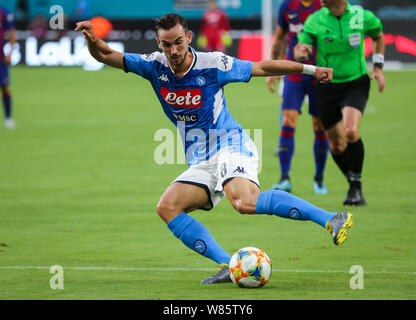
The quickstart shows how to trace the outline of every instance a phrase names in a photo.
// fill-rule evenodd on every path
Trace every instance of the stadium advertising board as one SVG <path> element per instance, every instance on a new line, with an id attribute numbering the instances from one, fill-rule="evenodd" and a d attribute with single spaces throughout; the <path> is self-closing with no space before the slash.
<path id="1" fill-rule="evenodd" d="M 89 55 L 84 38 L 79 35 L 73 34 L 70 36 L 66 36 L 52 40 L 37 39 L 36 37 L 30 36 L 21 39 L 17 42 L 13 51 L 12 61 L 12 65 L 43 66 L 81 66 L 88 70 L 98 70 L 102 68 L 102 64 L 98 63 Z M 400 63 L 416 63 L 416 41 L 405 35 L 390 33 L 386 33 L 385 37 L 387 46 L 386 49 L 386 60 Z M 106 42 L 114 49 L 123 52 L 137 52 L 146 53 L 158 50 L 150 29 L 146 36 L 146 32 L 138 33 L 139 37 L 134 37 L 135 32 L 130 32 L 128 37 L 121 36 L 112 38 Z M 262 38 L 259 34 L 253 33 L 241 33 L 238 38 L 234 39 L 234 43 L 227 53 L 245 60 L 259 61 L 262 56 L 261 46 Z M 367 58 L 371 56 L 371 50 L 372 46 L 371 39 L 366 39 L 365 53 Z M 5 49 L 6 53 L 10 50 L 10 45 L 6 44 Z"/>

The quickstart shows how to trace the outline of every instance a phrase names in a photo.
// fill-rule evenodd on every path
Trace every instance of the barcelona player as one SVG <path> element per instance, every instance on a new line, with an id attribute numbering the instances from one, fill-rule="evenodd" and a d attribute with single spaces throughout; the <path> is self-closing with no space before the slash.
<path id="1" fill-rule="evenodd" d="M 290 172 L 292 160 L 295 148 L 295 135 L 298 119 L 305 96 L 307 96 L 309 101 L 309 113 L 312 117 L 312 123 L 315 137 L 313 146 L 315 165 L 315 171 L 313 187 L 316 194 L 326 194 L 327 190 L 324 181 L 324 172 L 329 151 L 329 143 L 323 126 L 319 116 L 319 111 L 316 98 L 316 81 L 312 76 L 306 75 L 293 74 L 284 77 L 282 110 L 281 129 L 278 153 L 281 171 L 281 180 L 272 187 L 278 190 L 292 192 L 292 184 L 290 178 Z M 286 59 L 294 61 L 294 49 L 297 44 L 297 36 L 303 29 L 303 24 L 310 15 L 321 8 L 320 0 L 286 0 L 280 5 L 278 16 L 278 23 L 272 47 L 271 59 L 283 59 L 285 55 L 286 41 L 287 40 L 288 47 Z M 274 92 L 277 77 L 268 77 L 266 81 L 270 91 Z M 315 55 L 311 55 L 309 59 L 301 62 L 307 64 L 315 64 Z"/>
<path id="2" fill-rule="evenodd" d="M 215 240 L 206 227 L 189 214 L 197 209 L 210 210 L 226 196 L 236 211 L 242 214 L 263 214 L 301 221 L 311 220 L 329 231 L 335 244 L 340 245 L 346 240 L 348 228 L 352 226 L 352 214 L 345 212 L 330 212 L 319 208 L 289 193 L 278 190 L 260 191 L 257 169 L 258 155 L 254 143 L 239 124 L 231 115 L 227 107 L 223 87 L 229 83 L 250 81 L 251 77 L 306 73 L 315 76 L 320 82 L 327 83 L 332 80 L 332 69 L 304 64 L 286 60 L 253 62 L 240 60 L 219 52 L 197 52 L 190 45 L 193 36 L 184 18 L 176 14 L 168 14 L 156 20 L 155 28 L 157 36 L 156 41 L 162 52 L 157 51 L 149 54 L 126 54 L 113 50 L 103 41 L 95 36 L 91 23 L 87 21 L 79 22 L 75 30 L 81 31 L 86 39 L 90 54 L 99 61 L 115 68 L 136 74 L 149 81 L 166 115 L 181 132 L 187 162 L 190 167 L 170 184 L 160 199 L 155 210 L 166 224 L 169 231 L 190 249 L 218 263 L 221 269 L 211 277 L 203 280 L 202 284 L 231 282 L 228 264 L 231 257 Z"/>
<path id="3" fill-rule="evenodd" d="M 4 114 L 5 118 L 4 123 L 7 129 L 15 129 L 15 124 L 12 118 L 12 106 L 11 93 L 9 87 L 10 82 L 9 73 L 9 66 L 11 62 L 11 58 L 14 45 L 16 41 L 16 31 L 15 29 L 13 15 L 5 9 L 0 7 L 0 84 L 2 92 L 3 100 Z M 7 31 L 9 34 L 9 41 L 11 48 L 10 52 L 6 56 L 4 52 L 4 48 L 6 41 L 6 37 Z"/>

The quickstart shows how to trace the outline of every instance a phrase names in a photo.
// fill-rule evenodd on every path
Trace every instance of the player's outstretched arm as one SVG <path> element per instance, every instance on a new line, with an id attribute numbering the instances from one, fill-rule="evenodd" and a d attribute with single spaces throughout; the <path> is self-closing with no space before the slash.
<path id="1" fill-rule="evenodd" d="M 333 80 L 333 68 L 316 67 L 311 65 L 306 65 L 299 63 L 287 60 L 267 60 L 259 62 L 253 62 L 252 76 L 277 76 L 293 74 L 300 74 L 302 73 L 312 75 L 322 83 L 327 83 Z"/>
<path id="2" fill-rule="evenodd" d="M 92 25 L 90 21 L 83 21 L 76 24 L 76 28 L 75 31 L 81 31 L 85 38 L 87 42 L 88 49 L 91 55 L 98 61 L 115 68 L 124 69 L 124 54 L 120 52 L 116 51 L 112 49 L 102 40 L 97 37 L 94 33 Z"/>

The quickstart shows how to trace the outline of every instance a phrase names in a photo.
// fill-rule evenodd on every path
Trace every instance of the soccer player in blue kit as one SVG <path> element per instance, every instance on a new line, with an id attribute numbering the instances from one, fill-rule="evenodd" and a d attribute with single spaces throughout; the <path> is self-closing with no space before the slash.
<path id="1" fill-rule="evenodd" d="M 279 158 L 281 173 L 280 181 L 273 186 L 274 189 L 292 192 L 292 184 L 290 180 L 290 170 L 295 147 L 295 135 L 298 119 L 305 96 L 308 96 L 309 104 L 309 113 L 312 117 L 312 121 L 315 138 L 313 147 L 315 164 L 315 171 L 313 187 L 316 194 L 327 194 L 327 190 L 324 182 L 324 172 L 329 151 L 329 143 L 321 120 L 316 96 L 316 79 L 312 76 L 304 74 L 292 74 L 284 77 L 284 83 L 282 95 L 282 115 L 278 154 Z M 304 23 L 311 14 L 321 8 L 320 0 L 286 0 L 280 5 L 278 16 L 278 23 L 275 36 L 272 47 L 271 58 L 274 60 L 285 57 L 286 39 L 288 48 L 286 56 L 287 60 L 295 61 L 294 54 L 294 49 L 298 42 L 297 37 L 298 33 L 302 32 Z M 278 77 L 268 77 L 266 81 L 270 91 L 274 93 L 274 87 Z M 302 61 L 304 63 L 314 65 L 316 53 L 315 51 L 308 60 Z"/>
<path id="2" fill-rule="evenodd" d="M 0 85 L 2 92 L 3 99 L 4 117 L 4 124 L 7 129 L 15 129 L 15 124 L 12 118 L 12 108 L 11 93 L 9 87 L 10 82 L 9 75 L 9 66 L 11 62 L 11 58 L 14 45 L 16 41 L 16 31 L 15 29 L 13 15 L 4 9 L 0 7 Z M 6 56 L 4 52 L 4 47 L 6 40 L 6 32 L 9 31 L 9 42 L 11 46 L 11 50 Z"/>
<path id="3" fill-rule="evenodd" d="M 168 14 L 156 20 L 157 44 L 162 51 L 149 54 L 126 54 L 113 50 L 103 41 L 95 36 L 91 23 L 87 21 L 79 22 L 75 30 L 81 31 L 86 39 L 90 53 L 95 59 L 112 67 L 137 74 L 150 82 L 166 115 L 181 131 L 187 161 L 190 167 L 169 185 L 157 204 L 156 210 L 171 232 L 189 248 L 219 264 L 219 271 L 212 276 L 200 282 L 204 284 L 231 282 L 228 264 L 231 257 L 215 240 L 205 226 L 188 214 L 197 209 L 210 210 L 226 195 L 235 210 L 242 214 L 267 214 L 295 220 L 310 220 L 320 225 L 329 231 L 335 244 L 340 246 L 347 238 L 347 228 L 352 227 L 352 214 L 345 212 L 332 213 L 321 209 L 284 191 L 272 190 L 261 192 L 257 175 L 257 165 L 258 157 L 255 145 L 242 128 L 231 115 L 226 106 L 223 88 L 226 84 L 233 82 L 248 82 L 252 76 L 264 76 L 307 73 L 313 75 L 321 82 L 328 83 L 332 78 L 332 69 L 317 67 L 290 61 L 267 61 L 257 62 L 243 61 L 226 55 L 220 52 L 197 52 L 190 46 L 192 35 L 184 18 L 176 14 Z"/>

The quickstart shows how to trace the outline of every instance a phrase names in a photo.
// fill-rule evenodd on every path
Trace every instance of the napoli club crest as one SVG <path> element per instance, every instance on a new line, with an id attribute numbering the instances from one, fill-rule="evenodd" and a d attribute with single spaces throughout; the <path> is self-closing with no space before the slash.
<path id="1" fill-rule="evenodd" d="M 200 239 L 197 239 L 193 244 L 193 249 L 197 252 L 201 254 L 205 253 L 207 247 L 204 241 Z"/>
<path id="2" fill-rule="evenodd" d="M 200 86 L 204 86 L 206 83 L 206 79 L 202 76 L 198 76 L 196 80 L 197 84 Z"/>
<path id="3" fill-rule="evenodd" d="M 300 220 L 301 218 L 301 214 L 299 210 L 295 208 L 292 208 L 289 212 L 288 217 L 289 215 L 289 218 L 296 220 Z"/>

